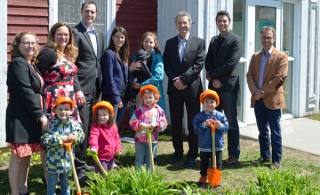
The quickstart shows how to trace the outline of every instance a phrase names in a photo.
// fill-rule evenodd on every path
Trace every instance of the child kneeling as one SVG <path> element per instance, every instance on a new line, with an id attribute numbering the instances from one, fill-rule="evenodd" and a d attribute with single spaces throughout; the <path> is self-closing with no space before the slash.
<path id="1" fill-rule="evenodd" d="M 52 124 L 52 128 L 43 130 L 43 134 L 41 137 L 41 144 L 46 147 L 46 169 L 48 173 L 47 195 L 55 195 L 56 186 L 58 183 L 58 176 L 61 188 L 60 195 L 70 195 L 70 184 L 68 178 L 68 174 L 71 169 L 70 158 L 65 147 L 63 143 L 73 142 L 73 146 L 83 142 L 85 136 L 83 132 L 80 124 L 70 116 L 72 114 L 75 104 L 69 97 L 61 97 L 55 100 L 52 110 L 55 115 L 51 122 Z"/>
<path id="2" fill-rule="evenodd" d="M 221 171 L 222 161 L 222 152 L 224 144 L 224 135 L 227 131 L 229 127 L 227 119 L 224 114 L 214 109 L 219 105 L 220 102 L 218 94 L 212 90 L 207 90 L 200 94 L 200 101 L 204 106 L 205 110 L 201 112 L 196 115 L 193 121 L 194 128 L 194 132 L 198 135 L 198 144 L 200 151 L 200 161 L 201 159 L 200 168 L 200 172 L 201 176 L 198 182 L 198 186 L 201 186 L 205 184 L 207 180 L 207 170 L 209 167 L 209 160 L 213 161 L 212 156 L 212 152 L 215 152 L 216 158 L 217 169 Z M 216 129 L 215 134 L 215 151 L 212 151 L 212 146 L 211 125 L 214 125 Z M 210 122 L 215 119 L 214 123 Z"/>
<path id="3" fill-rule="evenodd" d="M 157 103 L 160 97 L 159 92 L 155 86 L 151 85 L 146 85 L 140 88 L 139 95 L 143 101 L 142 105 L 134 111 L 134 114 L 129 122 L 132 129 L 136 132 L 134 137 L 135 145 L 135 150 L 136 154 L 135 161 L 136 167 L 141 171 L 143 162 L 144 163 L 145 161 L 147 170 L 151 172 L 151 165 L 150 158 L 154 158 L 158 141 L 159 132 L 164 131 L 167 127 L 167 122 L 165 114 L 163 110 Z M 152 142 L 152 151 L 153 157 L 150 157 L 148 150 L 147 138 L 147 134 L 144 130 L 152 130 L 151 134 Z"/>

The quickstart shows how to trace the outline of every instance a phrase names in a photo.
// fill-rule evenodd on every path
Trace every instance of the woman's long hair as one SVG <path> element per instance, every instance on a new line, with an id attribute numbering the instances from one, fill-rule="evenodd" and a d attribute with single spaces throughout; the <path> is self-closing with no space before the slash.
<path id="1" fill-rule="evenodd" d="M 39 45 L 39 40 L 37 36 L 34 32 L 30 31 L 25 31 L 17 34 L 16 35 L 13 41 L 12 40 L 10 51 L 11 55 L 11 59 L 15 57 L 20 56 L 21 54 L 18 47 L 21 42 L 22 37 L 28 34 L 34 36 L 36 41 L 35 50 L 31 60 L 31 65 L 33 65 L 36 61 L 37 57 L 39 53 L 40 48 Z"/>
<path id="2" fill-rule="evenodd" d="M 58 57 L 58 59 L 61 59 L 64 54 L 65 58 L 74 63 L 78 55 L 78 49 L 74 41 L 74 37 L 71 29 L 69 25 L 60 21 L 52 26 L 49 33 L 47 43 L 46 41 L 45 47 L 50 48 L 54 50 Z M 69 41 L 64 50 L 64 53 L 62 53 L 59 49 L 59 45 L 54 41 L 54 37 L 58 28 L 62 27 L 63 26 L 67 27 L 67 28 L 69 32 Z"/>
<path id="3" fill-rule="evenodd" d="M 144 49 L 143 44 L 144 41 L 146 37 L 151 36 L 153 37 L 154 41 L 154 51 L 155 49 L 156 53 L 161 54 L 160 47 L 158 43 L 157 36 L 158 35 L 154 32 L 149 31 L 145 33 L 144 33 L 141 39 L 141 41 L 140 48 L 143 49 Z"/>
<path id="4" fill-rule="evenodd" d="M 124 28 L 120 26 L 116 26 L 113 30 L 109 40 L 109 44 L 106 50 L 110 49 L 111 50 L 115 52 L 116 52 L 116 48 L 113 41 L 112 37 L 114 37 L 117 32 L 121 32 L 125 37 L 125 41 L 124 43 L 121 47 L 118 54 L 119 54 L 120 60 L 126 65 L 128 65 L 128 61 L 130 53 L 130 49 L 128 37 L 127 32 Z"/>

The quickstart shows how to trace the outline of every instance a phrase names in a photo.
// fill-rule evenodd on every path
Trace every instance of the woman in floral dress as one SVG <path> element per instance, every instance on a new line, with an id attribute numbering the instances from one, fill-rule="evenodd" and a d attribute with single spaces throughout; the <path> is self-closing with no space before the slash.
<path id="1" fill-rule="evenodd" d="M 45 80 L 46 88 L 45 87 L 47 114 L 49 119 L 53 119 L 54 115 L 51 109 L 55 100 L 60 97 L 64 96 L 69 97 L 76 103 L 76 96 L 83 97 L 80 85 L 78 81 L 77 74 L 78 69 L 74 62 L 78 54 L 78 49 L 75 45 L 73 35 L 71 29 L 69 25 L 65 23 L 57 22 L 51 29 L 49 33 L 48 40 L 43 50 L 39 53 L 37 67 L 43 76 Z M 79 122 L 81 122 L 79 115 L 77 105 L 74 110 L 73 117 Z"/>

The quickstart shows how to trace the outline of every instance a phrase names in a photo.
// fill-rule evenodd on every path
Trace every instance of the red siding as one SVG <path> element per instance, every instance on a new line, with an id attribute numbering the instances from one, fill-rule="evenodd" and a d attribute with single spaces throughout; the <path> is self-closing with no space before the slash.
<path id="1" fill-rule="evenodd" d="M 49 4 L 48 0 L 27 0 L 29 1 L 21 0 L 8 0 L 7 11 L 8 15 L 7 16 L 7 47 L 8 63 L 11 59 L 10 53 L 9 55 L 10 50 L 10 46 L 11 42 L 17 33 L 24 31 L 32 31 L 37 34 L 41 46 L 44 45 L 47 39 L 49 22 Z"/>
<path id="2" fill-rule="evenodd" d="M 134 55 L 139 48 L 142 35 L 147 31 L 153 31 L 157 32 L 157 0 L 117 0 L 116 5 L 116 25 L 124 27 L 127 31 L 130 45 L 130 55 Z M 129 109 L 128 109 L 119 128 L 120 129 L 130 129 L 128 121 L 130 120 Z"/>

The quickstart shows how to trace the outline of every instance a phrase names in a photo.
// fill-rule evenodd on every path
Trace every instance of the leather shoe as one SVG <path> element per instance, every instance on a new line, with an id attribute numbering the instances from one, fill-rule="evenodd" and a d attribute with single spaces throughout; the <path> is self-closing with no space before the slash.
<path id="1" fill-rule="evenodd" d="M 193 158 L 188 158 L 186 162 L 185 163 L 184 167 L 186 168 L 190 168 L 194 166 L 195 164 L 195 159 Z"/>
<path id="2" fill-rule="evenodd" d="M 268 158 L 264 158 L 260 157 L 259 159 L 251 161 L 252 163 L 257 164 L 262 164 L 268 162 L 270 162 L 270 159 Z"/>
<path id="3" fill-rule="evenodd" d="M 94 166 L 90 166 L 86 164 L 85 163 L 84 170 L 87 172 L 94 172 L 95 171 L 95 167 Z"/>
<path id="4" fill-rule="evenodd" d="M 236 165 L 234 164 L 238 163 L 238 159 L 232 156 L 229 156 L 229 157 L 226 162 L 226 165 Z"/>
<path id="5" fill-rule="evenodd" d="M 175 154 L 177 153 L 173 154 L 173 156 L 169 159 L 169 163 L 172 164 L 180 160 L 183 156 L 182 154 Z"/>

